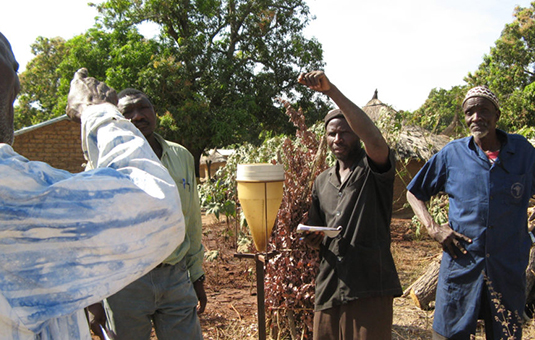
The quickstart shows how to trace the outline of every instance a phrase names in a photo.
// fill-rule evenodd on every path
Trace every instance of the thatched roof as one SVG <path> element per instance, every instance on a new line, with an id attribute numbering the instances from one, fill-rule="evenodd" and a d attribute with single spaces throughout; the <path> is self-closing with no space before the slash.
<path id="1" fill-rule="evenodd" d="M 423 128 L 412 125 L 406 125 L 404 124 L 400 133 L 398 141 L 395 146 L 400 158 L 406 158 L 419 159 L 425 161 L 429 160 L 432 156 L 445 146 L 445 145 L 452 140 L 447 136 L 434 134 Z"/>
<path id="2" fill-rule="evenodd" d="M 370 118 L 375 122 L 376 121 L 384 114 L 388 114 L 388 111 L 392 108 L 390 108 L 379 100 L 378 97 L 378 91 L 376 88 L 373 98 L 363 107 L 363 111 L 365 111 Z"/>
<path id="3" fill-rule="evenodd" d="M 397 132 L 386 137 L 392 149 L 396 150 L 399 158 L 404 159 L 408 158 L 426 161 L 443 147 L 451 140 L 448 136 L 442 135 L 436 135 L 423 128 L 403 123 L 401 129 Z M 378 92 L 376 89 L 373 98 L 363 107 L 363 111 L 367 113 L 370 118 L 375 122 L 386 119 L 387 121 L 391 117 L 395 117 L 397 113 L 393 108 L 381 102 L 378 98 Z M 387 134 L 384 130 L 382 134 Z"/>

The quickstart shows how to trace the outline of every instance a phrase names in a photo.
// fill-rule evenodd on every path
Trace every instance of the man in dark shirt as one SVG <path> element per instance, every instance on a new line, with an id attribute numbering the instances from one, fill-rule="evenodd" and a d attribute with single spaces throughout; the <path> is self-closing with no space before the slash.
<path id="1" fill-rule="evenodd" d="M 308 224 L 317 226 L 342 227 L 342 231 L 334 239 L 319 233 L 310 233 L 304 238 L 309 245 L 319 248 L 321 260 L 316 282 L 314 329 L 314 339 L 349 339 L 356 340 L 369 339 L 378 340 L 391 339 L 391 332 L 393 313 L 393 297 L 401 295 L 402 291 L 390 249 L 390 225 L 392 209 L 395 168 L 394 157 L 380 131 L 366 114 L 339 91 L 328 79 L 321 70 L 300 75 L 299 82 L 327 95 L 338 105 L 339 109 L 330 111 L 324 118 L 328 145 L 337 160 L 335 165 L 318 176 L 314 184 Z M 360 146 L 363 141 L 364 149 Z"/>

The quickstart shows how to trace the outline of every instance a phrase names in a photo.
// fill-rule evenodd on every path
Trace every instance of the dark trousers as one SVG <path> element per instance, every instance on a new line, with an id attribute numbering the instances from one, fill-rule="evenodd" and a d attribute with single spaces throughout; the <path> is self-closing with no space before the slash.
<path id="1" fill-rule="evenodd" d="M 332 308 L 315 312 L 314 316 L 313 339 L 316 340 L 391 340 L 393 313 L 393 296 L 385 296 L 383 297 L 361 298 L 340 306 L 336 306 Z"/>

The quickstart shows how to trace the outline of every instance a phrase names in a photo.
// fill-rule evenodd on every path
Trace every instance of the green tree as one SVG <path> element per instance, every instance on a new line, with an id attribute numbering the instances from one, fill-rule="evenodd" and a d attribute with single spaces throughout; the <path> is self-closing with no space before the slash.
<path id="1" fill-rule="evenodd" d="M 147 69 L 152 69 L 152 60 L 165 49 L 165 46 L 155 41 L 144 38 L 135 27 L 107 31 L 97 25 L 85 33 L 67 41 L 68 52 L 66 56 L 58 67 L 61 78 L 59 90 L 62 94 L 68 94 L 72 76 L 77 69 L 84 67 L 88 69 L 90 76 L 103 80 L 110 86 L 119 91 L 127 87 L 142 87 Z"/>
<path id="2" fill-rule="evenodd" d="M 459 136 L 467 134 L 464 122 L 464 114 L 461 107 L 466 90 L 466 86 L 455 86 L 448 90 L 435 88 L 431 90 L 428 97 L 422 106 L 407 117 L 410 123 L 424 127 L 434 133 L 446 133 L 453 136 Z"/>
<path id="3" fill-rule="evenodd" d="M 82 67 L 87 67 L 90 75 L 99 79 L 104 80 L 111 86 L 119 90 L 128 87 L 143 87 L 142 81 L 147 69 L 151 67 L 151 61 L 154 56 L 159 54 L 162 46 L 155 41 L 147 40 L 134 28 L 127 30 L 118 30 L 107 32 L 96 26 L 85 33 L 66 41 L 60 38 L 51 39 L 38 37 L 36 43 L 32 45 L 32 51 L 35 56 L 29 63 L 27 68 L 20 76 L 21 90 L 15 116 L 15 128 L 20 128 L 38 123 L 60 115 L 64 114 L 71 80 L 75 71 Z"/>
<path id="4" fill-rule="evenodd" d="M 57 69 L 58 66 L 66 55 L 65 41 L 61 38 L 50 38 L 38 37 L 35 43 L 31 45 L 32 53 L 36 56 L 28 64 L 26 70 L 20 74 L 21 90 L 18 99 L 18 104 L 15 109 L 14 123 L 15 129 L 19 129 L 25 126 L 29 126 L 60 115 L 65 113 L 65 107 L 59 107 L 57 99 L 59 82 L 61 77 Z"/>
<path id="5" fill-rule="evenodd" d="M 274 101 L 278 97 L 290 99 L 298 98 L 311 122 L 322 117 L 328 104 L 317 101 L 313 103 L 313 94 L 297 84 L 296 80 L 300 72 L 323 67 L 321 45 L 315 40 L 306 39 L 302 32 L 311 19 L 308 7 L 303 0 L 263 0 L 259 1 L 239 0 L 109 0 L 95 6 L 103 16 L 103 24 L 111 30 L 121 30 L 145 22 L 157 23 L 161 29 L 159 41 L 168 47 L 162 53 L 154 57 L 151 68 L 147 68 L 144 76 L 142 89 L 151 97 L 159 113 L 163 115 L 161 126 L 165 136 L 186 146 L 198 162 L 204 149 L 245 141 L 256 141 L 263 131 L 288 132 L 294 129 L 284 114 L 284 109 Z"/>
<path id="6" fill-rule="evenodd" d="M 535 79 L 535 1 L 529 8 L 515 7 L 514 14 L 515 20 L 511 23 L 506 25 L 499 38 L 491 49 L 489 54 L 484 56 L 483 62 L 474 73 L 469 73 L 465 80 L 470 86 L 481 85 L 486 85 L 494 91 L 499 98 L 502 108 L 502 116 L 499 123 L 501 127 L 511 131 L 516 131 L 523 128 L 535 125 L 535 117 L 532 84 Z"/>

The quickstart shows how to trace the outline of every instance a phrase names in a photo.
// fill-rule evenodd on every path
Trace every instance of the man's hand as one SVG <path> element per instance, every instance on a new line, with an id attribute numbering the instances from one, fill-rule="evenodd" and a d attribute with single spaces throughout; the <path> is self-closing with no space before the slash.
<path id="1" fill-rule="evenodd" d="M 105 339 L 100 326 L 105 327 L 106 321 L 106 316 L 104 308 L 101 303 L 96 303 L 86 308 L 88 321 L 91 329 L 95 335 L 97 335 L 101 340 Z"/>
<path id="2" fill-rule="evenodd" d="M 303 238 L 303 239 L 308 246 L 314 249 L 319 250 L 322 242 L 324 238 L 324 233 L 322 232 L 305 232 Z"/>
<path id="3" fill-rule="evenodd" d="M 92 77 L 88 77 L 88 72 L 86 68 L 81 68 L 76 72 L 72 81 L 71 82 L 70 91 L 68 97 L 68 102 L 66 110 L 67 115 L 74 121 L 80 122 L 83 112 L 87 106 L 101 104 L 107 102 L 117 106 L 117 95 L 115 90 L 109 87 L 104 83 L 99 81 Z"/>
<path id="4" fill-rule="evenodd" d="M 317 91 L 325 93 L 331 89 L 331 84 L 329 80 L 323 71 L 313 71 L 308 73 L 300 75 L 298 79 L 299 83 L 307 86 L 311 89 Z"/>
<path id="5" fill-rule="evenodd" d="M 197 313 L 201 315 L 204 311 L 206 307 L 207 303 L 207 296 L 204 287 L 204 281 L 200 280 L 196 280 L 193 284 L 199 303 L 197 307 Z"/>
<path id="6" fill-rule="evenodd" d="M 472 240 L 464 235 L 453 230 L 449 225 L 449 223 L 445 223 L 441 225 L 435 222 L 428 210 L 424 201 L 417 198 L 411 191 L 407 191 L 406 196 L 408 201 L 419 220 L 426 228 L 430 236 L 441 244 L 443 250 L 449 253 L 453 258 L 457 258 L 457 252 L 459 251 L 463 254 L 467 253 L 466 249 L 463 246 L 459 241 L 464 241 L 468 243 L 472 243 Z"/>
<path id="7" fill-rule="evenodd" d="M 431 237 L 437 241 L 442 245 L 443 250 L 449 253 L 453 258 L 457 258 L 457 252 L 461 252 L 463 254 L 467 254 L 466 250 L 463 246 L 460 241 L 464 241 L 468 243 L 472 243 L 472 240 L 466 236 L 455 231 L 446 223 L 439 225 L 437 223 L 433 223 L 433 226 L 428 230 Z"/>

